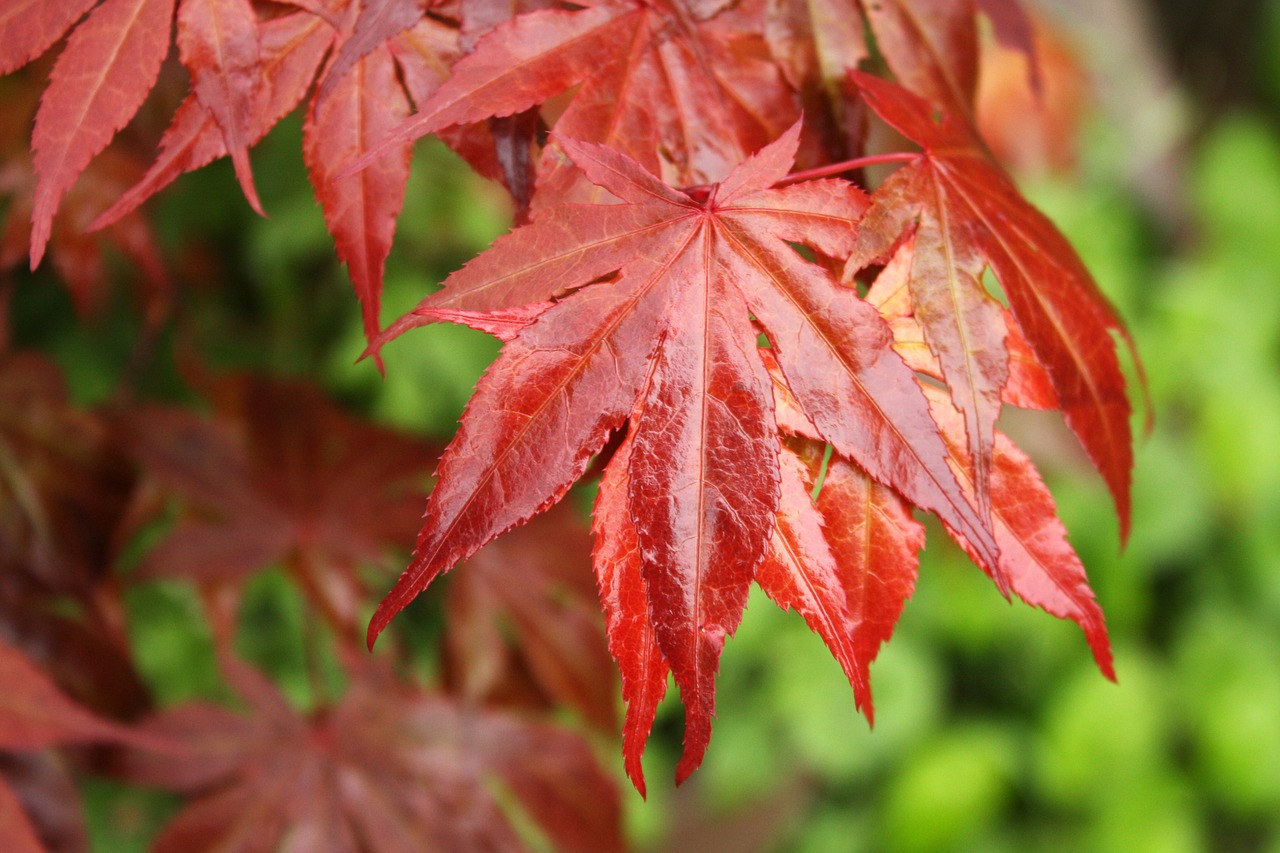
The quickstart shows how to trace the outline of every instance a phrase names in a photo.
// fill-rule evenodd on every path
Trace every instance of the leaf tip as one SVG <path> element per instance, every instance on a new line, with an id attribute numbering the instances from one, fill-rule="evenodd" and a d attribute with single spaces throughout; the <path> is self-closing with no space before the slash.
<path id="1" fill-rule="evenodd" d="M 268 218 L 260 201 L 257 191 L 247 148 L 241 146 L 230 151 L 235 174 L 244 196 L 254 212 L 264 218 Z"/>
<path id="2" fill-rule="evenodd" d="M 640 797 L 647 802 L 647 789 L 642 767 L 638 756 L 634 760 L 629 756 L 624 763 L 626 773 Z"/>
<path id="3" fill-rule="evenodd" d="M 1113 653 L 1105 623 L 1100 608 L 1082 619 L 1075 619 L 1085 633 L 1086 640 L 1092 652 L 1096 666 L 1105 678 L 1113 683 L 1118 683 L 1118 678 L 1115 670 Z"/>
<path id="4" fill-rule="evenodd" d="M 1109 646 L 1104 650 L 1094 649 L 1095 661 L 1102 675 L 1109 681 L 1118 685 L 1118 677 L 1114 667 L 1114 661 Z"/>
<path id="5" fill-rule="evenodd" d="M 379 605 L 371 618 L 366 635 L 366 644 L 368 651 L 372 652 L 378 638 L 388 625 L 392 618 L 403 608 L 404 604 L 398 600 L 393 600 L 393 595 L 388 595 Z"/>
<path id="6" fill-rule="evenodd" d="M 694 755 L 686 750 L 677 765 L 675 779 L 675 783 L 677 787 L 681 786 L 701 764 L 702 758 L 702 754 Z"/>
<path id="7" fill-rule="evenodd" d="M 372 653 L 377 640 L 380 635 L 382 628 L 376 626 L 372 621 L 368 628 L 366 636 L 366 646 L 368 651 Z"/>
<path id="8" fill-rule="evenodd" d="M 38 268 L 44 257 L 52 231 L 52 221 L 56 212 L 57 200 L 51 200 L 37 192 L 31 220 L 30 243 L 30 269 L 33 273 Z M 45 182 L 41 181 L 42 188 Z"/>
<path id="9" fill-rule="evenodd" d="M 1119 547 L 1122 552 L 1127 545 L 1131 531 L 1131 509 L 1129 489 L 1126 482 L 1124 491 L 1116 495 L 1117 513 L 1119 524 Z"/>
<path id="10" fill-rule="evenodd" d="M 710 715 L 697 711 L 692 712 L 686 704 L 686 730 L 682 754 L 676 768 L 675 781 L 677 786 L 682 785 L 703 762 L 709 743 L 711 732 L 711 722 Z"/>

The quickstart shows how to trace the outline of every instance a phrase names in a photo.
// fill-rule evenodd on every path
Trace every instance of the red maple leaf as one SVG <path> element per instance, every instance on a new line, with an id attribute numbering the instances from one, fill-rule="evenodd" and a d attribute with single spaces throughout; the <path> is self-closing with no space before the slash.
<path id="1" fill-rule="evenodd" d="M 59 200 L 92 159 L 135 114 L 156 81 L 169 46 L 169 32 L 175 0 L 107 0 L 93 10 L 83 23 L 76 27 L 56 63 L 37 115 L 32 141 L 37 182 L 31 238 L 31 262 L 33 270 L 41 260 Z"/>
<path id="2" fill-rule="evenodd" d="M 89 231 L 111 226 L 180 176 L 230 154 L 247 199 L 259 212 L 247 151 L 305 98 L 317 80 L 323 81 L 309 103 L 304 129 L 303 158 L 340 260 L 346 264 L 361 305 L 367 334 L 371 341 L 380 327 L 379 314 L 383 275 L 409 175 L 409 145 L 378 146 L 409 114 L 411 99 L 424 102 L 437 90 L 460 55 L 458 30 L 423 15 L 412 0 L 371 4 L 343 0 L 297 3 L 301 11 L 260 20 L 247 12 L 245 0 L 196 0 L 183 4 L 177 19 L 177 40 L 193 80 L 193 91 L 179 107 L 160 142 L 160 153 L 145 175 L 88 225 Z M 444 135 L 482 173 L 500 177 L 492 138 L 485 129 L 474 127 Z M 343 175 L 341 167 L 379 148 L 360 175 Z M 327 52 L 332 60 L 322 67 Z"/>
<path id="3" fill-rule="evenodd" d="M 216 120 L 245 197 L 256 212 L 263 214 L 253 181 L 248 155 L 258 115 L 266 105 L 266 89 L 260 85 L 260 28 L 257 15 L 249 0 L 183 0 L 178 10 L 177 43 L 182 61 L 191 76 L 194 95 Z"/>
<path id="4" fill-rule="evenodd" d="M 824 467 L 826 446 L 792 394 L 771 351 L 760 350 L 772 378 L 779 430 L 788 437 L 783 448 L 783 497 L 769 557 L 757 573 L 757 582 L 783 609 L 796 609 L 825 641 L 849 677 L 857 701 L 870 720 L 874 716 L 868 670 L 882 644 L 887 641 L 915 584 L 918 554 L 924 543 L 924 529 L 912 516 L 910 504 L 891 489 L 871 479 L 857 464 L 833 452 Z M 842 588 L 845 607 L 843 614 L 837 605 Z M 816 498 L 811 497 L 820 481 Z"/>
<path id="5" fill-rule="evenodd" d="M 698 765 L 709 741 L 719 654 L 741 617 L 751 581 L 821 634 L 870 717 L 869 666 L 914 587 L 922 530 L 912 508 L 930 510 L 1001 589 L 1080 624 L 1104 673 L 1111 668 L 1102 616 L 1034 466 L 995 427 L 1003 404 L 1060 409 L 1114 494 L 1124 534 L 1129 527 L 1130 410 L 1111 334 L 1124 329 L 1065 240 L 991 161 L 971 116 L 978 65 L 976 9 L 990 17 L 998 41 L 1030 53 L 1029 27 L 1015 0 L 581 0 L 441 0 L 99 0 L 0 0 L 0 74 L 17 68 L 69 34 L 35 121 L 31 233 L 11 224 L 0 241 L 0 266 L 13 262 L 14 234 L 27 239 L 36 264 L 85 181 L 72 187 L 147 96 L 173 36 L 193 89 L 164 135 L 156 162 L 94 225 L 112 224 L 182 172 L 230 155 L 247 199 L 257 209 L 248 149 L 309 94 L 303 156 L 340 259 L 347 264 L 375 344 L 425 322 L 463 322 L 506 341 L 444 456 L 412 564 L 369 624 L 368 640 L 440 573 L 557 503 L 597 456 L 603 475 L 595 510 L 595 566 L 610 648 L 622 671 L 626 769 L 642 792 L 641 752 L 671 673 L 687 709 L 680 781 Z M 238 578 L 284 556 L 329 618 L 348 630 L 354 617 L 350 564 L 382 544 L 405 503 L 377 492 L 406 474 L 401 446 L 330 415 L 307 394 L 249 388 L 224 395 L 247 439 L 216 432 L 172 412 L 123 417 L 136 453 L 194 507 L 143 569 Z M 444 288 L 378 338 L 381 281 L 408 175 L 409 141 L 435 131 L 483 173 L 505 181 L 526 224 L 449 278 Z M 596 634 L 583 620 L 552 626 L 529 615 L 530 600 L 555 597 L 539 580 L 527 600 L 512 597 L 485 554 L 452 605 L 476 632 L 496 615 L 514 621 L 534 657 Z M 850 183 L 787 174 L 818 149 L 862 153 L 868 115 L 858 99 L 924 151 L 886 157 L 906 164 L 868 197 Z M 168 836 L 174 846 L 256 797 L 289 812 L 296 804 L 271 797 L 256 768 Z M 580 689 L 583 673 L 526 662 L 540 690 L 572 697 L 598 719 L 605 704 Z M 372 816 L 354 830 L 310 814 L 298 830 L 356 844 L 381 835 Z M 867 34 L 901 87 L 852 70 L 868 54 Z M 254 390 L 290 398 L 298 424 L 258 410 Z M 332 730 L 277 714 L 289 736 L 329 738 Z M 461 674 L 468 699 L 496 694 L 494 682 Z M 864 300 L 851 283 L 886 265 Z M 90 265 L 72 250 L 52 255 L 71 271 Z M 1000 283 L 1004 301 L 982 284 L 988 268 Z M 802 145 L 798 106 L 812 110 Z"/>
<path id="6" fill-rule="evenodd" d="M 452 126 L 516 114 L 536 106 L 578 84 L 583 84 L 555 125 L 562 136 L 606 144 L 640 162 L 647 169 L 683 185 L 720 179 L 751 150 L 775 137 L 796 118 L 796 104 L 773 63 L 766 60 L 762 38 L 741 22 L 754 20 L 750 12 L 724 12 L 722 4 L 702 8 L 697 4 L 604 0 L 576 9 L 541 9 L 518 15 L 480 38 L 472 52 L 458 62 L 448 80 L 375 152 Z M 539 190 L 543 205 L 559 200 L 578 187 L 578 174 L 554 152 L 540 167 Z M 746 4 L 759 11 L 757 0 Z"/>
<path id="7" fill-rule="evenodd" d="M 434 449 L 411 438 L 350 418 L 308 385 L 238 375 L 211 383 L 210 392 L 221 419 L 214 424 L 183 409 L 147 406 L 116 414 L 119 441 L 158 483 L 187 502 L 187 514 L 145 558 L 138 577 L 187 577 L 208 585 L 238 587 L 247 578 L 280 560 L 319 610 L 346 639 L 354 636 L 363 589 L 355 567 L 378 558 L 404 540 L 417 521 L 421 490 Z"/>
<path id="8" fill-rule="evenodd" d="M 818 181 L 772 190 L 794 163 L 798 125 L 712 186 L 682 193 L 656 179 L 633 160 L 604 147 L 561 138 L 560 143 L 591 181 L 622 200 L 622 204 L 562 206 L 546 211 L 464 268 L 390 331 L 439 320 L 464 322 L 507 338 L 503 352 L 480 384 L 440 468 L 412 565 L 377 610 L 369 630 L 370 642 L 430 581 L 491 539 L 540 512 L 562 497 L 612 431 L 627 423 L 627 440 L 605 470 L 598 513 L 619 523 L 597 525 L 598 563 L 614 647 L 637 651 L 622 635 L 645 631 L 680 686 L 686 710 L 686 749 L 677 774 L 682 780 L 697 766 L 709 740 L 716 670 L 724 639 L 738 627 L 751 581 L 768 554 L 780 503 L 780 449 L 769 377 L 755 341 L 763 329 L 797 404 L 825 440 L 876 478 L 961 531 L 990 565 L 997 565 L 995 540 L 947 466 L 945 447 L 911 371 L 892 348 L 892 333 L 878 311 L 786 243 L 796 241 L 827 257 L 843 257 L 851 249 L 866 197 L 845 181 Z M 640 671 L 621 655 L 624 680 L 654 684 L 652 647 Z M 833 596 L 823 603 L 842 616 L 845 602 Z"/>
<path id="9" fill-rule="evenodd" d="M 456 33 L 431 45 L 437 68 L 397 60 L 393 39 L 416 24 L 430 29 L 415 2 L 370 4 L 344 0 L 300 3 L 301 11 L 263 18 L 251 0 L 186 0 L 175 8 L 175 0 L 104 0 L 77 24 L 85 8 L 65 16 L 52 10 L 72 10 L 77 4 L 0 0 L 0 33 L 17 33 L 0 48 L 0 68 L 5 72 L 24 64 L 70 30 L 68 41 L 55 64 L 36 119 L 32 140 L 35 181 L 32 207 L 9 221 L 32 223 L 28 238 L 32 269 L 43 259 L 62 199 L 116 134 L 134 115 L 154 85 L 169 47 L 171 30 L 193 86 L 161 140 L 159 156 L 139 182 L 127 190 L 112 186 L 110 199 L 73 223 L 73 236 L 91 245 L 79 232 L 112 226 L 116 240 L 150 272 L 158 267 L 152 247 L 124 216 L 180 175 L 229 154 L 249 205 L 261 214 L 247 150 L 308 94 L 328 50 L 339 45 L 320 92 L 312 100 L 305 127 L 304 158 L 340 259 L 346 263 L 363 309 L 369 339 L 376 334 L 383 271 L 408 177 L 408 146 L 384 157 L 360 176 L 338 177 L 338 169 L 379 142 L 410 113 L 409 91 L 425 99 L 458 55 Z M 84 291 L 82 267 L 60 262 L 60 270 Z"/>
<path id="10" fill-rule="evenodd" d="M 230 681 L 249 706 L 245 715 L 207 704 L 188 704 L 165 711 L 144 724 L 143 730 L 183 745 L 184 761 L 162 761 L 140 752 L 127 768 L 129 779 L 187 794 L 193 801 L 163 829 L 153 849 L 189 853 L 227 849 L 252 837 L 253 850 L 277 850 L 284 844 L 316 853 L 360 853 L 364 851 L 520 851 L 526 848 L 500 800 L 517 805 L 558 850 L 603 853 L 622 849 L 618 789 L 598 766 L 587 743 L 569 731 L 513 714 L 466 706 L 371 673 L 356 673 L 345 696 L 335 704 L 302 716 L 256 671 L 234 661 L 223 661 Z"/>
<path id="11" fill-rule="evenodd" d="M 397 79 L 398 69 L 394 55 L 386 44 L 379 44 L 344 66 L 342 59 L 350 55 L 340 51 L 322 90 L 312 101 L 304 125 L 303 154 L 317 199 L 321 204 L 340 259 L 345 262 L 362 307 L 366 336 L 372 341 L 381 329 L 379 310 L 384 267 L 391 248 L 409 174 L 410 148 L 403 145 L 358 174 L 341 177 L 337 174 L 341 165 L 363 154 L 385 138 L 410 113 L 410 100 Z M 359 31 L 343 44 L 350 45 L 359 37 Z"/>
<path id="12" fill-rule="evenodd" d="M 970 549 L 965 539 L 948 530 L 985 571 L 1025 601 L 1059 617 L 1072 619 L 1082 628 L 1101 672 L 1113 680 L 1115 676 L 1103 615 L 1089 587 L 1083 565 L 1067 541 L 1051 497 L 1030 459 L 997 429 L 986 474 L 990 479 L 990 510 L 995 536 L 1000 546 L 999 565 L 992 567 Z M 938 359 L 929 351 L 913 308 L 908 283 L 914 270 L 914 239 L 905 242 L 871 287 L 866 297 L 888 319 L 895 336 L 895 348 L 919 374 L 943 381 Z M 1004 389 L 1005 400 L 1013 405 L 1046 409 L 1058 407 L 1050 379 L 1023 342 L 1015 322 L 1008 317 L 1009 380 Z M 967 495 L 975 495 L 978 474 L 967 439 L 964 417 L 946 392 L 922 382 L 935 422 L 939 425 L 948 448 L 950 463 Z M 798 420 L 788 422 L 794 432 L 813 438 L 815 433 Z"/>
<path id="13" fill-rule="evenodd" d="M 1050 221 L 1023 199 L 1007 176 L 989 158 L 967 124 L 949 113 L 935 122 L 933 105 L 892 83 L 855 71 L 852 78 L 878 115 L 925 150 L 876 189 L 847 268 L 846 278 L 868 263 L 884 259 L 909 231 L 916 234 L 909 288 L 916 316 L 964 421 L 979 502 L 984 509 L 992 456 L 994 424 L 1009 376 L 1006 313 L 980 282 L 985 267 L 990 266 L 1005 293 L 1018 331 L 1051 381 L 1060 410 L 1109 486 L 1118 508 L 1123 536 L 1128 531 L 1132 458 L 1128 402 L 1111 332 L 1125 334 L 1123 326 L 1072 248 Z"/>
<path id="14" fill-rule="evenodd" d="M 258 71 L 261 102 L 252 116 L 253 123 L 247 141 L 250 145 L 259 140 L 304 98 L 335 35 L 333 28 L 323 17 L 307 12 L 299 12 L 261 22 L 258 36 Z M 228 154 L 226 139 L 212 110 L 193 92 L 182 102 L 160 141 L 158 157 L 143 177 L 90 225 L 91 229 L 103 228 L 130 212 L 186 172 L 199 168 Z"/>

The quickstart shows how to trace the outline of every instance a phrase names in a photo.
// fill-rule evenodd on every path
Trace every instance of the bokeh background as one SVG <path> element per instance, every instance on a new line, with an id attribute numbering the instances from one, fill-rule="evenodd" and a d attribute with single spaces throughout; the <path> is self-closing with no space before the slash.
<path id="1" fill-rule="evenodd" d="M 1107 615 L 1119 684 L 1101 677 L 1076 626 L 1001 598 L 986 578 L 932 526 L 916 593 L 873 671 L 878 723 L 869 730 L 836 663 L 798 618 L 755 598 L 723 658 L 715 733 L 704 767 L 680 790 L 671 785 L 681 728 L 678 705 L 663 706 L 648 757 L 649 800 L 623 787 L 628 832 L 638 850 L 761 853 L 891 850 L 1280 851 L 1280 3 L 1107 0 L 1039 0 L 1036 8 L 1049 81 L 1044 103 L 1027 100 L 1020 58 L 993 53 L 982 85 L 993 141 L 1032 198 L 1065 230 L 1131 327 L 1148 377 L 1150 406 L 1138 402 L 1133 535 L 1122 549 L 1108 496 L 1064 431 L 1052 420 L 1028 417 L 1005 424 L 1041 466 Z M 423 328 L 386 349 L 387 378 L 353 358 L 363 349 L 357 311 L 299 161 L 296 116 L 255 149 L 254 161 L 269 221 L 249 217 L 226 162 L 189 176 L 154 203 L 163 245 L 176 264 L 181 332 L 160 331 L 138 373 L 139 341 L 152 336 L 127 285 L 105 295 L 90 320 L 81 320 L 52 272 L 9 279 L 12 344 L 52 355 L 83 406 L 111 397 L 126 375 L 138 396 L 184 399 L 176 352 L 197 351 L 214 366 L 310 377 L 350 408 L 423 435 L 447 440 L 478 376 L 498 349 L 492 340 L 458 327 Z M 388 273 L 385 317 L 396 316 L 508 226 L 509 213 L 499 190 L 470 175 L 442 146 L 422 144 Z M 218 678 L 192 595 L 174 584 L 134 594 L 129 612 L 143 675 L 163 703 L 218 692 Z M 306 662 L 296 648 L 301 612 L 290 586 L 269 576 L 252 587 L 245 653 L 264 661 L 298 703 L 307 702 Z M 139 850 L 174 802 L 95 777 L 84 780 L 94 850 Z M 604 765 L 621 772 L 617 743 L 595 736 Z"/>

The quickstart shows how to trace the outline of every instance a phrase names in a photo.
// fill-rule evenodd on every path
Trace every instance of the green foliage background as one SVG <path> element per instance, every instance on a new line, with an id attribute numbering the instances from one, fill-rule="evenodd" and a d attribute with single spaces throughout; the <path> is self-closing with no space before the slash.
<path id="1" fill-rule="evenodd" d="M 1240 111 L 1209 125 L 1188 160 L 1189 223 L 1170 248 L 1109 169 L 1106 134 L 1097 134 L 1080 179 L 1030 185 L 1030 193 L 1066 231 L 1134 331 L 1149 377 L 1156 426 L 1137 446 L 1133 537 L 1121 552 L 1110 501 L 1060 430 L 1041 419 L 1011 425 L 1043 468 L 1110 622 L 1119 685 L 1098 675 L 1076 627 L 1000 598 L 987 579 L 932 527 L 916 595 L 873 671 L 878 723 L 869 731 L 835 662 L 797 616 L 755 604 L 724 655 L 715 735 L 704 768 L 680 791 L 669 785 L 679 747 L 679 707 L 664 705 L 649 758 L 650 801 L 626 794 L 632 836 L 640 849 L 740 851 L 945 850 L 1280 851 L 1280 239 L 1280 140 L 1274 120 Z M 180 282 L 183 335 L 162 341 L 157 351 L 193 347 L 216 364 L 310 376 L 355 408 L 402 427 L 446 438 L 496 344 L 463 328 L 419 330 L 386 350 L 387 379 L 353 358 L 363 349 L 357 310 L 299 163 L 296 119 L 254 151 L 268 221 L 248 216 L 226 163 L 188 177 L 158 203 L 157 220 L 173 250 L 206 255 L 209 280 Z M 388 276 L 384 317 L 396 316 L 507 226 L 502 199 L 439 146 L 421 146 Z M 78 323 L 62 290 L 42 275 L 18 288 L 12 308 L 16 341 L 55 355 L 85 404 L 108 395 L 126 370 L 139 325 L 124 295 L 96 322 Z M 142 667 L 162 703 L 221 693 L 195 600 L 179 586 L 159 585 L 136 592 L 130 611 Z M 298 600 L 270 575 L 252 588 L 243 651 L 276 675 L 299 706 L 311 704 Z M 137 850 L 174 803 L 102 780 L 89 782 L 87 802 L 97 851 Z M 181 399 L 184 391 L 168 355 L 139 376 L 140 394 Z M 600 743 L 602 760 L 622 772 L 616 743 Z M 1261 75 L 1280 94 L 1280 65 Z"/>

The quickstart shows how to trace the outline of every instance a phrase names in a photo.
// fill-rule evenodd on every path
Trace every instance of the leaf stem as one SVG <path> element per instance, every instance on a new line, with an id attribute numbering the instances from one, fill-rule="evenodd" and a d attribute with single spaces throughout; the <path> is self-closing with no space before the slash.
<path id="1" fill-rule="evenodd" d="M 791 174 L 776 183 L 774 187 L 780 187 L 804 181 L 833 176 L 849 171 L 873 165 L 898 162 L 915 162 L 922 154 L 911 152 L 895 152 L 861 157 Z"/>

